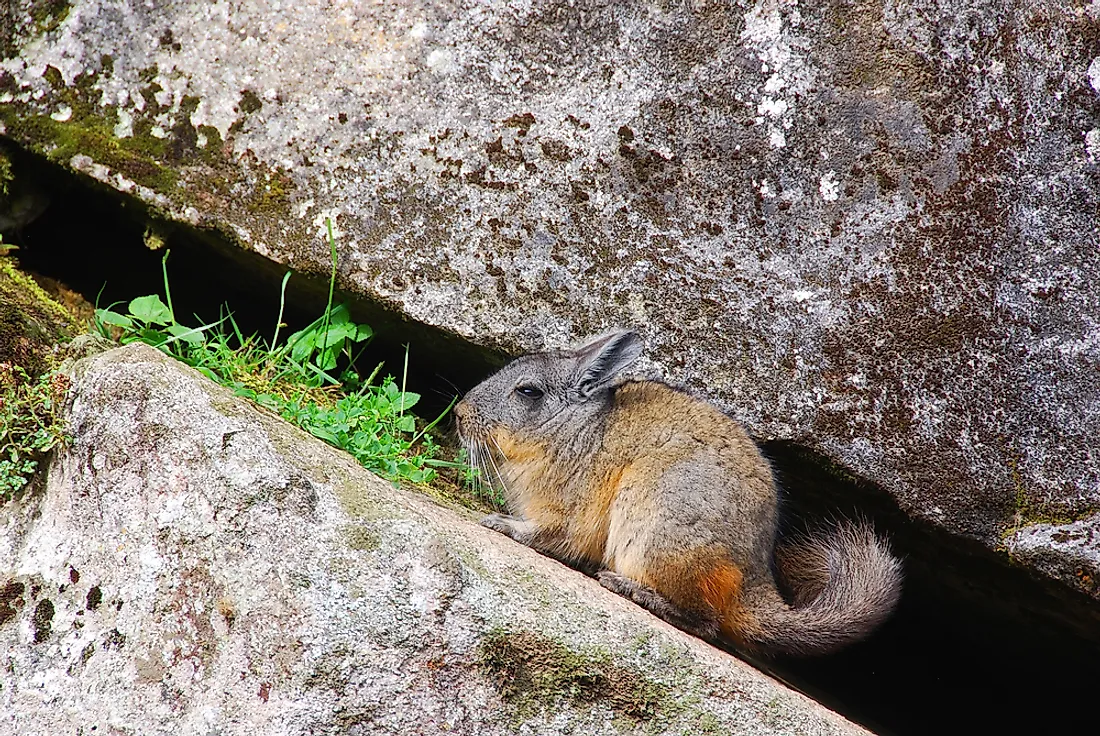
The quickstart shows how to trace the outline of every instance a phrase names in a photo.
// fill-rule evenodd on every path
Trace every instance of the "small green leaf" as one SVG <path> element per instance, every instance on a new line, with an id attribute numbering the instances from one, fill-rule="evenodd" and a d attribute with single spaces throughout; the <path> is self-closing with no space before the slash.
<path id="1" fill-rule="evenodd" d="M 324 333 L 319 334 L 315 341 L 316 345 L 331 348 L 342 349 L 343 344 L 346 340 L 354 338 L 357 329 L 352 325 L 341 324 L 329 327 Z"/>
<path id="2" fill-rule="evenodd" d="M 175 337 L 192 345 L 202 345 L 205 341 L 201 330 L 193 328 L 189 328 L 178 324 L 171 324 L 166 329 L 168 333 Z"/>
<path id="3" fill-rule="evenodd" d="M 411 415 L 405 415 L 396 422 L 396 427 L 401 431 L 409 433 L 415 432 L 415 418 Z"/>
<path id="4" fill-rule="evenodd" d="M 312 425 L 307 428 L 314 436 L 331 443 L 338 443 L 338 436 L 324 427 Z"/>
<path id="5" fill-rule="evenodd" d="M 280 399 L 269 394 L 260 394 L 255 396 L 255 401 L 262 406 L 271 410 L 278 411 L 283 408 L 283 404 Z"/>
<path id="6" fill-rule="evenodd" d="M 199 366 L 195 369 L 209 379 L 215 382 L 224 384 L 223 379 L 213 371 L 206 367 Z M 241 396 L 239 388 L 235 393 L 235 395 Z"/>
<path id="7" fill-rule="evenodd" d="M 421 400 L 421 394 L 410 392 L 404 392 L 395 398 L 395 403 L 398 407 L 398 411 L 405 411 L 416 405 Z"/>
<path id="8" fill-rule="evenodd" d="M 95 313 L 97 319 L 102 323 L 127 328 L 132 326 L 132 320 L 127 316 L 105 309 L 97 309 Z"/>
<path id="9" fill-rule="evenodd" d="M 291 357 L 296 363 L 301 363 L 307 360 L 312 353 L 315 347 L 316 332 L 311 331 L 309 332 L 297 333 L 300 335 L 293 342 L 293 347 L 291 351 Z"/>
<path id="10" fill-rule="evenodd" d="M 332 309 L 329 313 L 329 325 L 341 325 L 350 322 L 350 314 L 346 305 L 341 304 Z"/>
<path id="11" fill-rule="evenodd" d="M 150 324 L 168 325 L 174 321 L 171 312 L 156 294 L 136 298 L 129 303 L 129 312 L 133 317 Z"/>
<path id="12" fill-rule="evenodd" d="M 317 364 L 322 370 L 327 371 L 331 370 L 337 365 L 337 357 L 340 351 L 336 348 L 330 347 L 317 356 Z"/>

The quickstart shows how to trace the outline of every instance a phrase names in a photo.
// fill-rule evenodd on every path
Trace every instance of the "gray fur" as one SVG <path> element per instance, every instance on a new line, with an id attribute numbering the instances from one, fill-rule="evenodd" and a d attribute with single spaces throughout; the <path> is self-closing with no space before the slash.
<path id="1" fill-rule="evenodd" d="M 763 589 L 752 592 L 746 604 L 756 615 L 763 631 L 759 640 L 765 650 L 792 655 L 821 654 L 832 652 L 864 637 L 880 626 L 895 609 L 900 597 L 903 577 L 901 563 L 866 524 L 841 524 L 831 535 L 821 538 L 806 538 L 778 555 L 781 573 L 792 587 L 793 605 L 789 606 L 777 595 Z"/>

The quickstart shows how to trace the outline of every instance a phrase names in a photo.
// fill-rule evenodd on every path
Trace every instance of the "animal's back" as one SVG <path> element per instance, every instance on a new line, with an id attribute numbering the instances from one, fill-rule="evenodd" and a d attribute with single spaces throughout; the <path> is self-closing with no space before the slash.
<path id="1" fill-rule="evenodd" d="M 728 558 L 749 580 L 767 574 L 775 530 L 776 491 L 770 468 L 742 426 L 708 403 L 659 382 L 627 382 L 616 388 L 605 433 L 606 461 L 613 467 L 625 468 L 611 497 L 615 498 L 609 509 L 612 533 L 608 541 L 608 558 L 621 557 L 624 549 L 632 546 L 632 556 L 641 556 L 643 546 L 650 558 L 683 555 L 697 549 L 716 548 L 728 551 Z M 645 545 L 639 544 L 637 537 L 653 541 Z"/>

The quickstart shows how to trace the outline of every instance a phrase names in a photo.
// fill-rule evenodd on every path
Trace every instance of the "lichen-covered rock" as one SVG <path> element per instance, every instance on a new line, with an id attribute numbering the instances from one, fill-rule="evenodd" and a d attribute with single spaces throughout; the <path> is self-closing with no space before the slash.
<path id="1" fill-rule="evenodd" d="M 135 344 L 77 362 L 71 406 L 72 442 L 52 463 L 45 492 L 0 508 L 0 733 L 281 734 L 623 734 L 857 734 L 866 732 L 744 664 L 670 627 L 579 574 L 364 471 L 347 456 L 250 406 L 151 348 Z"/>
<path id="2" fill-rule="evenodd" d="M 8 137 L 146 201 L 178 220 L 220 230 L 236 242 L 290 266 L 323 271 L 329 255 L 321 235 L 327 217 L 337 225 L 342 285 L 485 345 L 514 350 L 558 344 L 613 323 L 633 323 L 646 332 L 658 362 L 677 378 L 708 389 L 759 436 L 796 440 L 891 491 L 907 513 L 998 547 L 1032 524 L 1062 519 L 1097 529 L 1100 477 L 1094 446 L 1100 431 L 1100 42 L 1100 3 L 875 0 L 823 3 L 771 0 L 678 3 L 569 1 L 233 4 L 75 0 L 41 23 L 26 0 L 9 4 L 15 51 L 1 66 L 0 118 Z M 1045 572 L 1079 586 L 1078 560 L 1053 548 Z"/>

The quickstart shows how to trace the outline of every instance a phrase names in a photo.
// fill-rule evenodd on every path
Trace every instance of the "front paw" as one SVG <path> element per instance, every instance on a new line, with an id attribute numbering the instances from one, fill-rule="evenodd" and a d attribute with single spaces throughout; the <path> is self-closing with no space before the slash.
<path id="1" fill-rule="evenodd" d="M 625 597 L 629 598 L 632 590 L 636 587 L 630 579 L 618 573 L 606 569 L 600 571 L 595 574 L 596 578 L 601 585 L 611 591 Z"/>
<path id="2" fill-rule="evenodd" d="M 514 539 L 516 531 L 514 525 L 514 520 L 510 517 L 497 513 L 493 513 L 484 517 L 480 521 L 480 525 L 504 534 Z"/>

